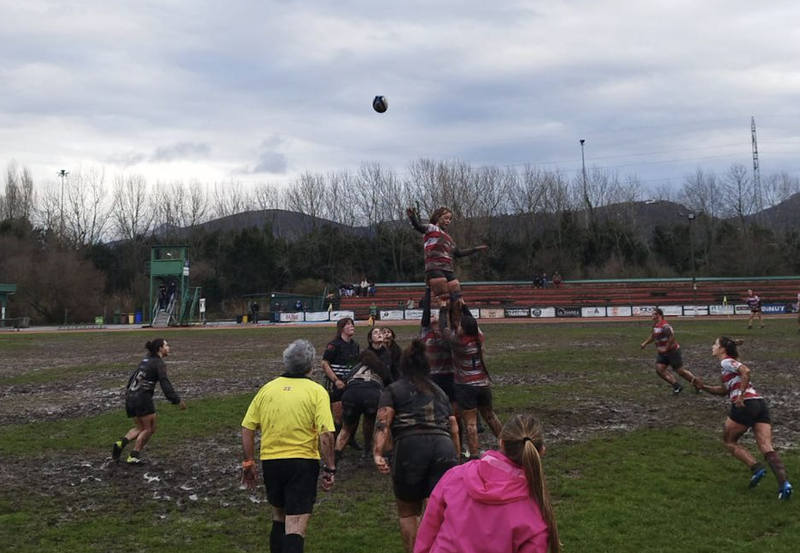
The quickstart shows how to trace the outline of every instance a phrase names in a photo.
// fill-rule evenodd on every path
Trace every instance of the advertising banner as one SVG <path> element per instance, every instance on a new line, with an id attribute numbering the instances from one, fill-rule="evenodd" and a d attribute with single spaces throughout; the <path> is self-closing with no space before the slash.
<path id="1" fill-rule="evenodd" d="M 606 308 L 607 316 L 612 317 L 630 317 L 632 314 L 632 308 L 629 306 L 610 306 Z"/>
<path id="2" fill-rule="evenodd" d="M 683 313 L 684 316 L 704 316 L 709 315 L 709 306 L 703 305 L 687 305 L 689 306 L 684 306 Z"/>
<path id="3" fill-rule="evenodd" d="M 280 322 L 304 322 L 304 312 L 280 312 Z"/>
<path id="4" fill-rule="evenodd" d="M 581 309 L 581 317 L 606 317 L 606 307 L 585 307 Z"/>
<path id="5" fill-rule="evenodd" d="M 354 319 L 355 319 L 355 313 L 350 310 L 334 310 L 330 312 L 330 321 L 336 322 L 342 318 L 348 317 Z"/>
<path id="6" fill-rule="evenodd" d="M 408 309 L 404 311 L 404 316 L 406 320 L 421 320 L 423 315 L 423 309 Z"/>
<path id="7" fill-rule="evenodd" d="M 498 308 L 480 308 L 480 318 L 493 319 L 501 319 L 505 317 L 504 309 Z"/>
<path id="8" fill-rule="evenodd" d="M 709 315 L 730 315 L 734 314 L 734 305 L 709 305 Z"/>
<path id="9" fill-rule="evenodd" d="M 556 317 L 563 318 L 577 318 L 581 317 L 581 308 L 575 307 L 555 307 L 555 313 Z"/>
<path id="10" fill-rule="evenodd" d="M 765 314 L 775 314 L 790 313 L 792 312 L 792 308 L 791 304 L 788 305 L 789 309 L 787 312 L 787 304 L 783 303 L 779 304 L 775 303 L 762 304 L 762 312 Z"/>
<path id="11" fill-rule="evenodd" d="M 328 312 L 305 312 L 305 318 L 306 322 L 320 322 L 329 321 Z"/>
<path id="12" fill-rule="evenodd" d="M 736 315 L 749 315 L 750 311 L 749 306 L 746 304 L 739 304 L 735 305 L 734 311 Z"/>
<path id="13" fill-rule="evenodd" d="M 635 316 L 652 316 L 652 315 L 656 308 L 655 306 L 632 306 L 632 315 Z"/>
<path id="14" fill-rule="evenodd" d="M 555 307 L 543 307 L 541 308 L 535 307 L 531 309 L 531 316 L 535 318 L 552 318 L 556 316 L 556 311 Z"/>
<path id="15" fill-rule="evenodd" d="M 503 309 L 505 317 L 510 318 L 523 318 L 530 317 L 530 310 L 527 308 L 508 308 L 504 310 Z"/>
<path id="16" fill-rule="evenodd" d="M 683 313 L 683 305 L 666 305 L 664 306 L 659 306 L 664 313 L 665 317 L 674 316 L 681 316 Z"/>
<path id="17" fill-rule="evenodd" d="M 404 310 L 380 310 L 380 321 L 394 320 L 395 321 L 404 320 Z"/>

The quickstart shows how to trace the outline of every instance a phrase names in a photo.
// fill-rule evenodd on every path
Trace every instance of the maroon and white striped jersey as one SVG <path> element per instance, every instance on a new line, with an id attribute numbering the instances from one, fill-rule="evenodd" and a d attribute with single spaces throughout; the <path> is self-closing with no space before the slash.
<path id="1" fill-rule="evenodd" d="M 432 224 L 427 224 L 422 226 L 424 227 L 424 235 L 425 271 L 431 271 L 436 270 L 453 272 L 453 251 L 457 248 L 454 240 L 443 230 L 439 226 Z"/>
<path id="2" fill-rule="evenodd" d="M 453 374 L 453 363 L 452 354 L 450 346 L 438 328 L 426 327 L 421 328 L 420 337 L 425 343 L 426 347 L 426 352 L 430 362 L 430 374 L 444 374 L 446 375 Z"/>
<path id="3" fill-rule="evenodd" d="M 762 398 L 750 384 L 744 392 L 741 389 L 741 378 L 738 369 L 741 364 L 738 360 L 730 357 L 726 357 L 721 361 L 722 381 L 727 390 L 729 399 L 733 402 L 744 393 L 744 400 L 753 399 L 760 399 Z"/>
<path id="4" fill-rule="evenodd" d="M 665 353 L 679 349 L 679 345 L 676 340 L 670 344 L 670 339 L 675 335 L 672 327 L 666 320 L 662 319 L 653 326 L 652 335 L 658 352 Z"/>
<path id="5" fill-rule="evenodd" d="M 755 294 L 746 298 L 746 301 L 751 311 L 756 311 L 761 309 L 762 305 L 761 300 L 759 296 Z"/>
<path id="6" fill-rule="evenodd" d="M 490 386 L 490 379 L 488 373 L 483 363 L 480 346 L 484 340 L 484 334 L 479 331 L 479 336 L 458 336 L 449 329 L 445 329 L 444 334 L 452 350 L 454 374 L 454 383 L 475 386 Z"/>

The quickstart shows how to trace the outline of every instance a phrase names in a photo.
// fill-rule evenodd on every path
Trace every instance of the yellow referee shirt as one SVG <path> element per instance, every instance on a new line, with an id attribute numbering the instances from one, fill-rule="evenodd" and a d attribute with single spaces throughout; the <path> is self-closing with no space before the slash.
<path id="1" fill-rule="evenodd" d="M 320 459 L 319 444 L 319 436 L 325 432 L 333 432 L 335 428 L 330 406 L 330 398 L 328 392 L 320 385 L 306 377 L 293 377 L 281 376 L 263 386 L 253 399 L 242 422 L 242 426 L 254 431 L 260 429 L 261 435 L 260 460 L 266 460 L 300 458 L 305 459 Z"/>

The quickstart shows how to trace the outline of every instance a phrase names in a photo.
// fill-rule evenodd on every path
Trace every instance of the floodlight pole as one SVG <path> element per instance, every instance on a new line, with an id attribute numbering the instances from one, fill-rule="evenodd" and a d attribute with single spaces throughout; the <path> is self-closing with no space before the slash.
<path id="1" fill-rule="evenodd" d="M 692 212 L 687 215 L 687 218 L 689 222 L 690 254 L 692 281 L 693 300 L 695 315 L 697 315 L 697 289 L 696 276 L 695 257 L 693 233 L 693 222 L 696 218 L 696 214 Z"/>
<path id="2" fill-rule="evenodd" d="M 586 222 L 588 227 L 589 219 L 589 210 L 590 204 L 588 196 L 587 176 L 586 172 L 585 161 L 585 139 L 580 139 L 582 162 L 582 170 L 583 192 L 584 199 L 586 212 Z"/>
<path id="3" fill-rule="evenodd" d="M 65 180 L 69 173 L 69 172 L 63 169 L 56 174 L 61 178 L 61 188 L 60 211 L 60 239 L 63 240 L 64 232 L 64 194 Z"/>

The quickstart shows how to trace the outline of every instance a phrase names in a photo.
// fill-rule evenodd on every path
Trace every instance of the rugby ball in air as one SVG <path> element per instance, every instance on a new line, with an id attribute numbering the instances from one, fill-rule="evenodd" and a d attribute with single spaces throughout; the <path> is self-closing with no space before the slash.
<path id="1" fill-rule="evenodd" d="M 384 113 L 388 108 L 388 102 L 385 96 L 379 95 L 373 99 L 373 108 L 376 112 L 380 113 Z"/>

